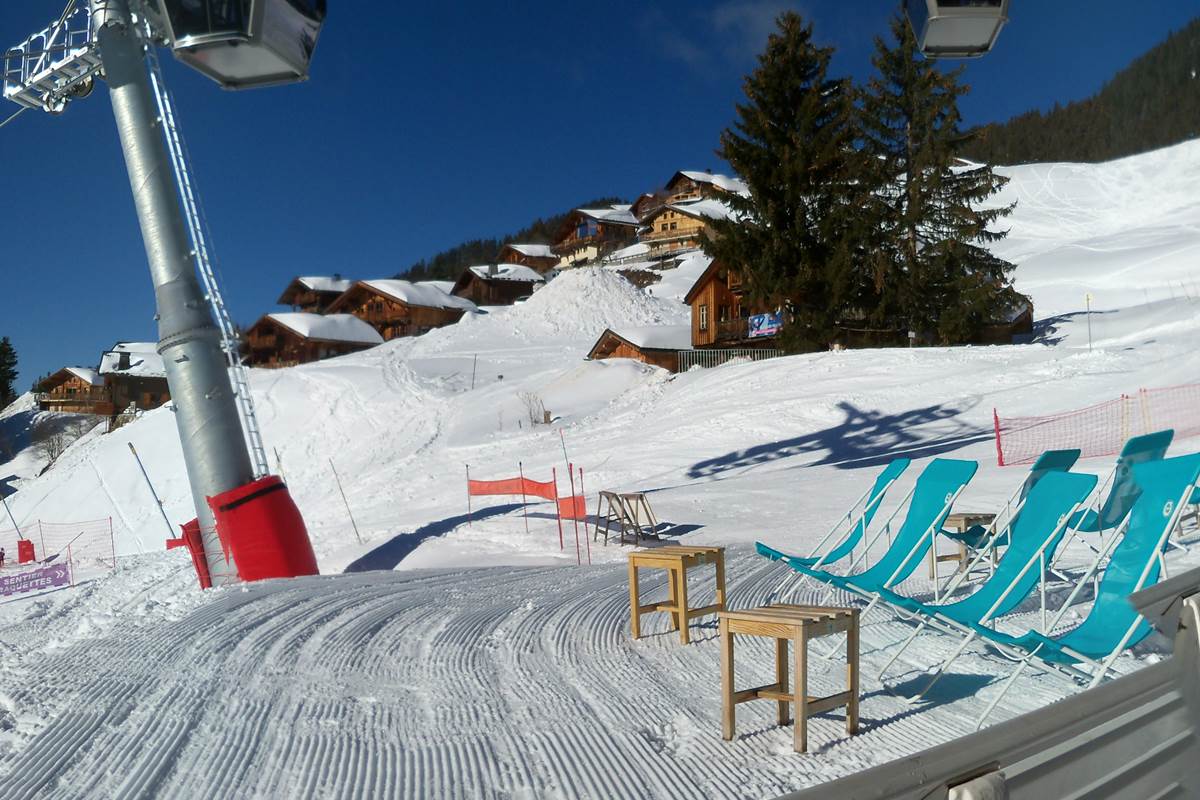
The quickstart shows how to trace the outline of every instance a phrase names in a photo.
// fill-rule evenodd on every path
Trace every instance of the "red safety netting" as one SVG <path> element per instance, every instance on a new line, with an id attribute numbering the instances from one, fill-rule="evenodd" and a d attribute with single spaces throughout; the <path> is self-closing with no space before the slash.
<path id="1" fill-rule="evenodd" d="M 1001 466 L 1033 463 L 1046 449 L 1079 448 L 1083 458 L 1118 454 L 1130 437 L 1173 428 L 1176 439 L 1200 435 L 1200 383 L 1159 389 L 1141 389 L 1136 393 L 1083 408 L 1044 416 L 1004 418 L 994 411 L 994 425 L 998 462 Z"/>
<path id="2" fill-rule="evenodd" d="M 42 562 L 52 558 L 57 562 L 66 561 L 74 567 L 81 566 L 115 568 L 116 563 L 114 538 L 111 519 L 72 523 L 50 523 L 42 521 L 35 521 L 23 527 L 19 534 L 12 529 L 0 530 L 0 546 L 5 552 L 5 567 L 13 567 L 21 563 Z"/>
<path id="3" fill-rule="evenodd" d="M 587 517 L 586 502 L 583 495 L 578 495 L 568 498 L 562 498 L 558 500 L 559 515 L 562 519 L 573 520 L 585 520 Z"/>
<path id="4" fill-rule="evenodd" d="M 557 490 L 554 482 L 541 482 L 523 477 L 487 481 L 481 480 L 468 479 L 468 491 L 471 496 L 495 496 L 499 495 L 510 496 L 520 495 L 537 497 L 552 501 L 557 498 Z"/>

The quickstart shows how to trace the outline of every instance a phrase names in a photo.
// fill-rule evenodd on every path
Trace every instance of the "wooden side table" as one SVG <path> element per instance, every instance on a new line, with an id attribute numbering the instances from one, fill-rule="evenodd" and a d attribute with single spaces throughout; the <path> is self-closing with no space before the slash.
<path id="1" fill-rule="evenodd" d="M 719 613 L 723 710 L 722 731 L 724 740 L 731 740 L 735 733 L 735 709 L 737 704 L 756 699 L 776 700 L 778 707 L 778 723 L 783 726 L 789 722 L 789 703 L 795 703 L 794 750 L 798 752 L 807 752 L 807 721 L 809 716 L 843 706 L 847 707 L 846 728 L 849 735 L 857 734 L 859 707 L 859 610 L 852 608 L 831 608 L 785 604 L 772 605 L 743 611 L 724 611 Z M 807 685 L 807 648 L 810 640 L 843 632 L 847 634 L 847 690 L 827 697 L 809 697 Z M 734 633 L 775 638 L 776 652 L 776 684 L 740 690 L 734 689 Z M 795 670 L 794 690 L 788 688 L 788 641 L 793 643 Z"/>
<path id="2" fill-rule="evenodd" d="M 679 629 L 682 644 L 689 644 L 689 618 L 721 611 L 726 607 L 724 547 L 665 546 L 630 553 L 628 557 L 629 583 L 631 614 L 631 631 L 634 639 L 640 638 L 640 619 L 642 614 L 663 611 L 671 614 L 673 629 Z M 687 570 L 705 564 L 714 564 L 716 571 L 716 602 L 709 606 L 690 608 L 688 604 L 687 581 Z M 667 569 L 669 597 L 667 601 L 645 605 L 639 604 L 638 569 Z"/>
<path id="3" fill-rule="evenodd" d="M 957 547 L 957 552 L 941 555 L 937 554 L 936 536 L 930 548 L 930 578 L 937 578 L 937 563 L 953 561 L 957 563 L 956 571 L 965 567 L 970 561 L 970 549 L 964 542 L 956 541 Z M 986 513 L 958 512 L 947 516 L 945 523 L 946 527 L 954 529 L 960 533 L 964 533 L 975 525 L 990 525 L 995 518 L 996 514 Z M 995 563 L 996 554 L 993 549 L 992 558 Z"/>

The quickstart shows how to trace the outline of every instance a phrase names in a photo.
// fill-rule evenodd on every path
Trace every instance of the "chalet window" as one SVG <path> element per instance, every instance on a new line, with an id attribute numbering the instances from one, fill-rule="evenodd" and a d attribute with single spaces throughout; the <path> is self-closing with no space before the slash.
<path id="1" fill-rule="evenodd" d="M 727 305 L 720 305 L 718 309 L 718 317 L 720 322 L 727 322 L 730 318 L 730 307 Z"/>
<path id="2" fill-rule="evenodd" d="M 677 226 L 677 222 L 671 222 L 670 225 L 670 230 L 676 230 Z"/>
<path id="3" fill-rule="evenodd" d="M 699 307 L 699 330 L 703 332 L 708 330 L 708 304 L 701 304 Z"/>
<path id="4" fill-rule="evenodd" d="M 667 231 L 668 227 L 667 222 L 666 224 L 665 222 L 661 224 L 661 226 L 660 230 L 663 231 Z"/>

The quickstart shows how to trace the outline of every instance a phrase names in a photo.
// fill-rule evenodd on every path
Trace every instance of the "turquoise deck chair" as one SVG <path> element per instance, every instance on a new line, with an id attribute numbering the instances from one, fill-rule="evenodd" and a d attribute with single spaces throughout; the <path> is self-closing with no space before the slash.
<path id="1" fill-rule="evenodd" d="M 1169 429 L 1130 438 L 1123 448 L 1108 480 L 1108 496 L 1100 509 L 1087 509 L 1078 513 L 1069 526 L 1076 531 L 1094 533 L 1114 529 L 1122 523 L 1138 498 L 1139 488 L 1133 477 L 1133 467 L 1138 464 L 1161 460 L 1172 442 L 1174 431 Z"/>
<path id="2" fill-rule="evenodd" d="M 879 672 L 880 681 L 888 669 L 929 625 L 963 635 L 965 640 L 954 655 L 943 663 L 941 670 L 917 696 L 921 696 L 976 636 L 972 626 L 986 623 L 1013 611 L 1029 597 L 1043 578 L 1044 570 L 1065 535 L 1067 522 L 1078 507 L 1087 501 L 1098 480 L 1093 475 L 1054 471 L 1041 476 L 1029 492 L 1018 516 L 1011 528 L 1011 544 L 1000 560 L 993 574 L 970 595 L 960 600 L 938 605 L 926 603 L 885 588 L 879 591 L 882 601 L 924 619 Z"/>
<path id="3" fill-rule="evenodd" d="M 878 476 L 866 495 L 861 497 L 843 518 L 854 521 L 854 525 L 844 539 L 822 555 L 815 554 L 807 557 L 792 556 L 793 561 L 809 566 L 817 566 L 835 563 L 848 556 L 862 539 L 880 506 L 888 490 L 910 465 L 912 460 L 905 458 L 898 458 L 890 462 Z M 852 516 L 855 509 L 864 502 L 863 511 L 856 517 Z M 837 526 L 826 536 L 826 540 L 830 538 L 841 524 Z M 825 539 L 816 546 L 821 548 Z"/>
<path id="4" fill-rule="evenodd" d="M 1079 626 L 1060 636 L 1049 636 L 1033 630 L 1016 637 L 980 626 L 972 627 L 983 639 L 1005 651 L 1019 656 L 1021 661 L 979 721 L 983 722 L 1031 660 L 1036 659 L 1047 667 L 1090 680 L 1089 689 L 1103 679 L 1120 653 L 1144 639 L 1153 630 L 1128 600 L 1130 595 L 1158 582 L 1160 558 L 1200 475 L 1200 453 L 1187 456 L 1133 465 L 1132 472 L 1139 491 L 1122 535 L 1113 538 L 1114 544 L 1092 607 L 1087 617 Z M 1051 626 L 1058 623 L 1106 553 L 1102 552 L 1065 602 Z M 1091 666 L 1092 672 L 1081 669 L 1082 665 Z"/>
<path id="5" fill-rule="evenodd" d="M 1006 503 L 1005 508 L 1009 510 L 1008 518 L 999 534 L 995 538 L 994 546 L 1008 546 L 1008 532 L 1015 526 L 1023 505 L 1033 489 L 1043 477 L 1053 472 L 1065 473 L 1071 469 L 1077 461 L 1081 453 L 1080 449 L 1066 449 L 1064 450 L 1049 450 L 1042 453 L 1032 466 L 1029 473 L 1018 489 Z M 949 531 L 944 530 L 940 532 L 949 538 L 963 543 L 974 550 L 979 550 L 988 545 L 992 537 L 992 526 L 974 525 L 965 532 Z M 1002 518 L 998 515 L 997 520 Z"/>
<path id="6" fill-rule="evenodd" d="M 842 576 L 812 567 L 760 542 L 756 543 L 757 553 L 771 559 L 782 561 L 796 571 L 831 585 L 874 600 L 877 589 L 898 583 L 906 579 L 921 562 L 928 551 L 933 535 L 943 524 L 957 497 L 978 469 L 977 462 L 939 458 L 932 461 L 920 475 L 913 490 L 904 522 L 887 550 L 873 566 L 857 575 Z"/>

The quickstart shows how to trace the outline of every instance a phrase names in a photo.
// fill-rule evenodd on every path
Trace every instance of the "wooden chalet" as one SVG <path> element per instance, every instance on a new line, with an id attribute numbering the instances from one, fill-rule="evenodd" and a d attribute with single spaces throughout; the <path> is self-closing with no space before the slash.
<path id="1" fill-rule="evenodd" d="M 672 204 L 707 199 L 720 199 L 723 195 L 733 194 L 748 195 L 748 188 L 741 180 L 724 175 L 698 171 L 680 171 L 675 173 L 667 183 L 661 193 L 664 197 L 664 204 Z"/>
<path id="2" fill-rule="evenodd" d="M 399 279 L 382 279 L 366 281 L 358 281 L 329 307 L 329 313 L 350 314 L 370 324 L 386 340 L 422 334 L 432 329 L 455 323 L 465 314 L 476 311 L 475 305 L 469 300 L 449 294 L 433 285 L 415 283 Z"/>
<path id="3" fill-rule="evenodd" d="M 774 346 L 774 336 L 751 336 L 750 316 L 766 313 L 768 309 L 753 308 L 745 299 L 741 272 L 724 266 L 715 259 L 701 275 L 685 297 L 684 302 L 691 307 L 691 340 L 693 348 L 745 348 Z"/>
<path id="4" fill-rule="evenodd" d="M 383 338 L 371 325 L 349 314 L 318 315 L 306 312 L 289 312 L 264 315 L 246 332 L 245 345 L 248 365 L 272 368 L 292 366 L 356 352 L 383 343 Z"/>
<path id="5" fill-rule="evenodd" d="M 679 351 L 691 349 L 690 325 L 673 325 L 667 326 L 633 327 L 616 330 L 609 328 L 603 332 L 588 354 L 588 360 L 601 359 L 630 358 L 677 373 L 679 366 Z"/>
<path id="6" fill-rule="evenodd" d="M 337 274 L 331 277 L 311 276 L 294 278 L 278 300 L 278 304 L 291 307 L 293 311 L 300 311 L 314 313 L 324 313 L 332 303 L 353 285 L 353 281 L 345 280 Z"/>
<path id="7" fill-rule="evenodd" d="M 640 224 L 627 205 L 614 205 L 606 208 L 594 209 L 576 209 L 565 220 L 556 237 L 553 252 L 560 257 L 560 266 L 575 266 L 593 262 L 616 250 L 635 242 Z"/>
<path id="8" fill-rule="evenodd" d="M 553 251 L 550 245 L 540 244 L 515 244 L 511 243 L 505 245 L 496 257 L 497 262 L 501 264 L 514 264 L 530 268 L 542 275 L 546 274 L 557 268 L 560 259 Z"/>
<path id="9" fill-rule="evenodd" d="M 711 224 L 713 220 L 729 218 L 730 210 L 721 200 L 705 199 L 688 202 L 663 205 L 642 220 L 644 228 L 639 240 L 650 247 L 648 257 L 652 259 L 661 259 L 681 251 L 698 249 L 701 245 L 704 232 L 712 233 Z"/>
<path id="10" fill-rule="evenodd" d="M 170 393 L 164 364 L 155 343 L 119 342 L 101 356 L 99 372 L 109 390 L 116 415 L 130 410 L 152 410 L 170 402 Z"/>
<path id="11" fill-rule="evenodd" d="M 532 268 L 515 264 L 493 264 L 489 265 L 467 267 L 452 288 L 451 294 L 469 300 L 477 305 L 510 305 L 520 300 L 528 298 L 538 288 L 545 283 L 545 279 Z"/>
<path id="12" fill-rule="evenodd" d="M 36 399 L 40 410 L 66 413 L 91 414 L 111 417 L 115 412 L 111 393 L 97 370 L 83 367 L 66 367 L 43 379 L 37 386 Z"/>

